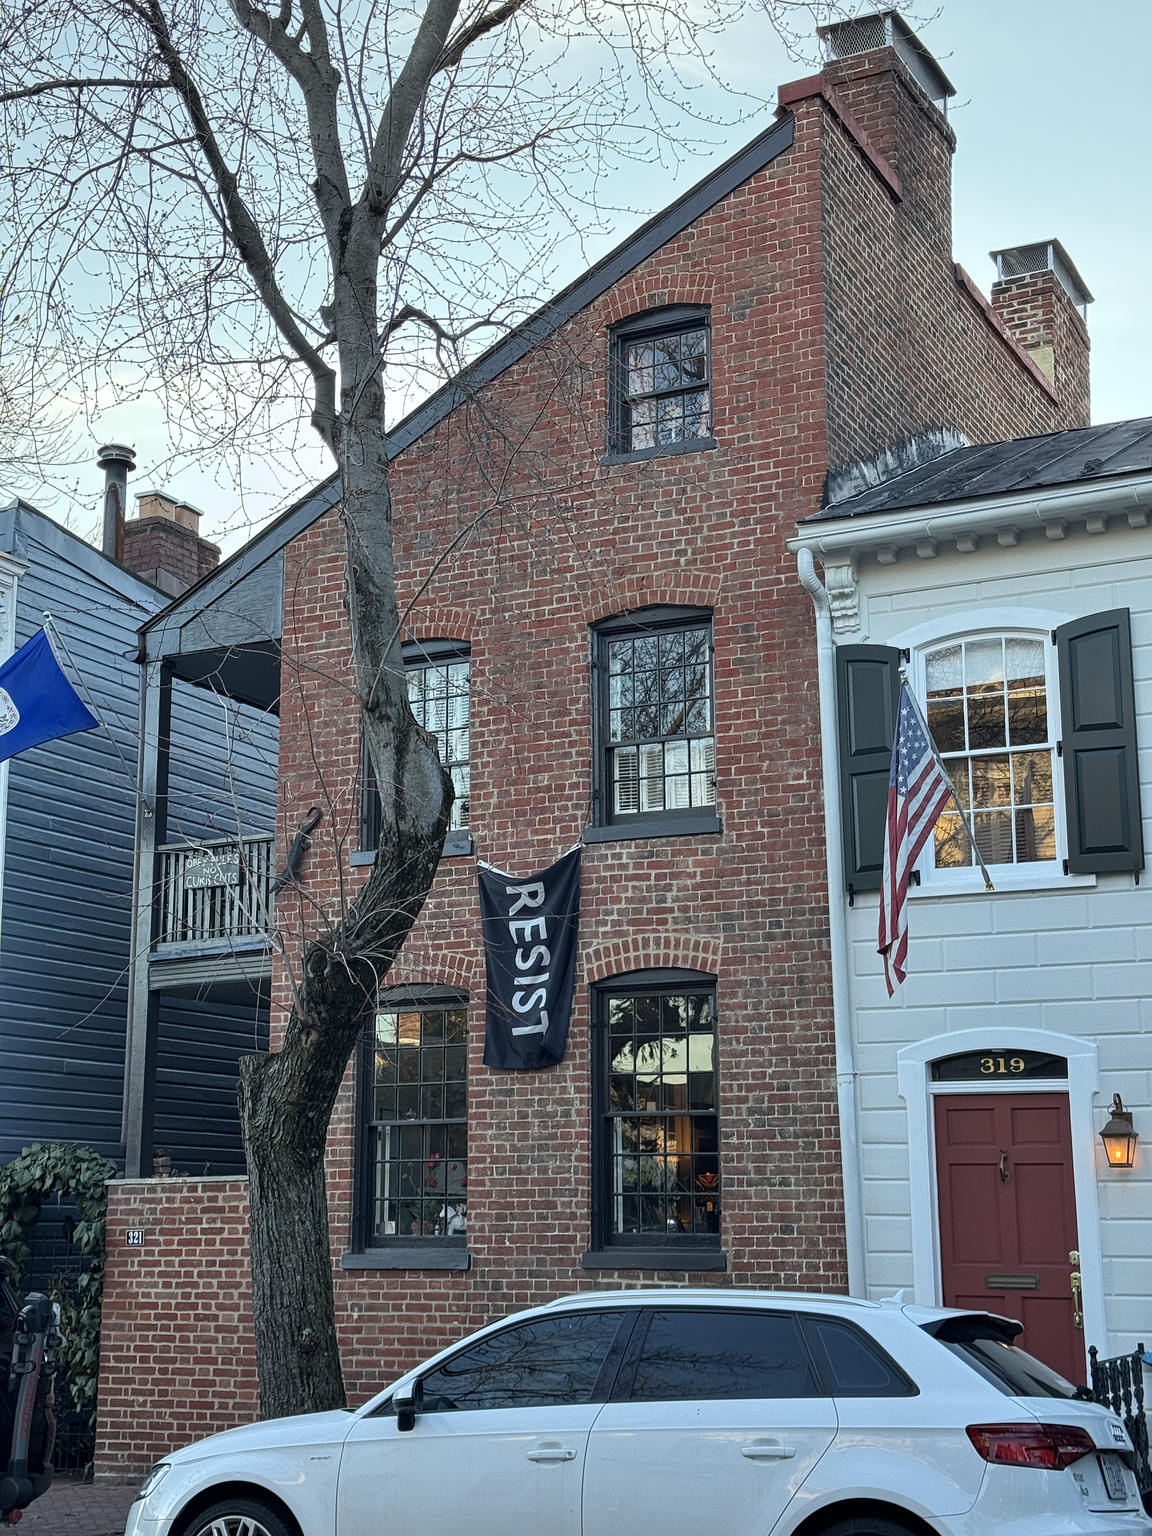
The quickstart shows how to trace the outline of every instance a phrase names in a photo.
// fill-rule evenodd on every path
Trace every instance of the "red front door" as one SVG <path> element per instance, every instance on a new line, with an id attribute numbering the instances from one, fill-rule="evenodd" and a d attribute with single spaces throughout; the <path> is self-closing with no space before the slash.
<path id="1" fill-rule="evenodd" d="M 1018 1343 L 1075 1383 L 1085 1380 L 1083 1332 L 1074 1324 L 1070 1253 L 1078 1250 L 1067 1096 L 1058 1092 L 1012 1095 L 936 1096 L 935 1109 L 943 1291 L 944 1305 L 990 1311 L 1018 1319 L 1025 1325 Z"/>

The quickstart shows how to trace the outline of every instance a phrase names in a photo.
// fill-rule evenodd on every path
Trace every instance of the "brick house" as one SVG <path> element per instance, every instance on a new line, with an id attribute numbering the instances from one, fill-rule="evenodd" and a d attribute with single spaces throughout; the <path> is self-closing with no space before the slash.
<path id="1" fill-rule="evenodd" d="M 329 1184 L 338 1311 L 350 1394 L 360 1400 L 391 1373 L 485 1320 L 574 1288 L 659 1282 L 838 1289 L 863 1284 L 859 1212 L 845 1216 L 840 1127 L 856 1123 L 839 1074 L 830 967 L 817 679 L 809 600 L 797 584 L 786 540 L 821 505 L 960 445 L 1085 425 L 1088 414 L 1087 329 L 1045 246 L 1013 249 L 989 304 L 951 257 L 949 82 L 899 18 L 887 13 L 829 30 L 822 73 L 782 88 L 775 122 L 397 427 L 392 438 L 397 557 L 414 707 L 440 738 L 461 792 L 440 873 L 339 1102 L 330 1137 Z M 289 950 L 273 981 L 273 1038 L 302 930 L 339 906 L 372 856 L 372 788 L 363 784 L 342 597 L 344 542 L 331 483 L 291 511 L 167 612 L 164 644 L 211 647 L 213 616 L 263 613 L 263 631 L 228 644 L 279 675 L 281 836 L 322 806 L 299 895 L 282 896 L 276 918 Z M 249 1415 L 253 1373 L 246 1343 L 242 1181 L 129 1179 L 112 1189 L 99 1468 L 103 1477 L 134 1472 L 175 1443 Z M 516 1074 L 483 1068 L 483 970 L 473 855 L 525 876 L 584 841 L 577 989 L 566 1058 L 548 1072 Z M 139 1316 L 152 1335 L 178 1325 L 187 1358 L 140 1371 Z M 239 582 L 260 580 L 261 606 L 243 602 Z M 213 1372 L 224 1341 L 234 1392 Z M 145 1232 L 144 1246 L 124 1247 L 127 1228 Z M 158 678 L 168 652 L 147 650 Z"/>

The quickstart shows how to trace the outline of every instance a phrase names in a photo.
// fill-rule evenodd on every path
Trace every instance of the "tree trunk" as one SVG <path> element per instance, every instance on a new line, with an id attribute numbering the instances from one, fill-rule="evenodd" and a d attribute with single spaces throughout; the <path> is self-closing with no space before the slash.
<path id="1" fill-rule="evenodd" d="M 358 899 L 330 930 L 307 943 L 297 994 L 280 1051 L 241 1061 L 240 1108 L 250 1178 L 252 1267 L 255 1338 L 263 1417 L 343 1407 L 345 1395 L 336 1334 L 324 1158 L 328 1124 L 340 1085 L 366 1018 L 374 1012 L 379 987 L 424 903 L 438 865 L 453 796 L 450 778 L 440 765 L 434 740 L 418 726 L 408 705 L 393 577 L 390 494 L 377 348 L 367 383 L 354 389 L 360 370 L 346 366 L 345 427 L 339 446 L 344 495 L 342 515 L 348 542 L 348 598 L 362 726 L 381 797 L 381 832 L 375 865 Z"/>

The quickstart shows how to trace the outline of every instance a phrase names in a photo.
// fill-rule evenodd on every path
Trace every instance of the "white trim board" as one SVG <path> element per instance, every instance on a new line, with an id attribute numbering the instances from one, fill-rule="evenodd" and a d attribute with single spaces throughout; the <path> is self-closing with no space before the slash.
<path id="1" fill-rule="evenodd" d="M 1104 1284 L 1095 1152 L 1094 1098 L 1099 1091 L 1098 1051 L 1095 1043 L 1049 1031 L 990 1025 L 986 1027 L 940 1034 L 904 1047 L 897 1054 L 898 1093 L 907 1106 L 909 1173 L 914 1291 L 918 1305 L 942 1306 L 942 1289 L 933 1102 L 936 1088 L 955 1091 L 955 1084 L 933 1084 L 930 1075 L 930 1063 L 943 1057 L 989 1049 L 989 1042 L 1066 1057 L 1076 1218 L 1083 1284 L 1084 1348 L 1095 1343 L 1103 1355 L 1110 1353 L 1104 1298 Z M 1051 1080 L 1011 1084 L 1016 1093 L 1054 1091 Z M 968 1092 L 988 1092 L 992 1085 L 967 1084 Z"/>

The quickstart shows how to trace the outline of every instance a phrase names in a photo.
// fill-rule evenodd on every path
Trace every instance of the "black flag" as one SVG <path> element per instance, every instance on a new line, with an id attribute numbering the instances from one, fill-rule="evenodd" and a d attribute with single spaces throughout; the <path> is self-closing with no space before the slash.
<path id="1" fill-rule="evenodd" d="M 528 1070 L 553 1066 L 562 1059 L 567 1039 L 574 985 L 580 886 L 580 847 L 575 848 L 545 871 L 523 880 L 482 863 L 477 869 L 487 978 L 485 1065 L 501 1069 Z"/>

